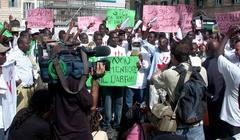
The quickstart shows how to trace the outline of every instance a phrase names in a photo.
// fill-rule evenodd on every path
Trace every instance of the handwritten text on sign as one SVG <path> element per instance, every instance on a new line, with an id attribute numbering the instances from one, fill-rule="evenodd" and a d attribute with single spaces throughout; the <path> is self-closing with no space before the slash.
<path id="1" fill-rule="evenodd" d="M 134 25 L 135 15 L 135 11 L 131 10 L 121 9 L 108 9 L 107 12 L 107 22 L 106 26 L 111 30 L 111 29 L 115 29 L 117 25 L 121 24 L 123 22 L 128 18 L 130 19 L 129 21 L 129 25 L 127 25 L 133 27 Z"/>
<path id="2" fill-rule="evenodd" d="M 143 25 L 146 26 L 147 26 L 147 23 L 156 17 L 157 17 L 157 19 L 156 23 L 152 24 L 153 25 L 152 28 L 153 31 L 162 32 L 176 32 L 178 28 L 178 22 L 180 18 L 177 7 L 175 6 L 162 6 L 144 5 L 143 12 Z"/>
<path id="3" fill-rule="evenodd" d="M 178 9 L 180 16 L 180 26 L 182 30 L 182 32 L 186 32 L 185 33 L 192 30 L 192 25 L 191 23 L 193 15 L 193 7 L 190 5 L 180 4 L 176 7 L 178 7 Z"/>
<path id="4" fill-rule="evenodd" d="M 86 16 L 84 17 L 78 17 L 78 27 L 79 29 L 83 29 L 87 27 L 90 23 L 94 23 L 94 26 L 89 29 L 89 32 L 93 32 L 98 31 L 99 25 L 102 24 L 103 19 L 102 17 Z"/>
<path id="5" fill-rule="evenodd" d="M 28 24 L 28 28 L 53 28 L 53 10 L 49 9 L 31 9 L 33 10 L 29 10 L 28 13 L 27 20 Z"/>
<path id="6" fill-rule="evenodd" d="M 101 79 L 99 84 L 102 86 L 131 86 L 136 84 L 137 74 L 137 68 L 136 64 L 138 60 L 138 57 L 134 56 L 130 56 L 132 57 L 110 57 L 106 58 L 110 61 L 110 71 L 106 71 L 104 77 L 102 78 Z M 88 80 L 87 85 L 90 86 L 90 80 Z"/>
<path id="7" fill-rule="evenodd" d="M 220 31 L 225 33 L 226 32 L 227 32 L 230 26 L 233 25 L 239 25 L 240 23 L 240 11 L 235 12 L 221 13 L 215 13 L 216 20 L 218 24 Z"/>

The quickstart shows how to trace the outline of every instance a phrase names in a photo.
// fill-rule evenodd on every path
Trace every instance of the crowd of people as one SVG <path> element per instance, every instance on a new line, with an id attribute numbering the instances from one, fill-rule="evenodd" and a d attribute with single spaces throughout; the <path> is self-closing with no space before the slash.
<path id="1" fill-rule="evenodd" d="M 140 28 L 134 30 L 130 27 L 121 30 L 118 25 L 115 30 L 108 31 L 105 20 L 99 27 L 99 30 L 91 34 L 86 30 L 78 29 L 76 33 L 72 33 L 72 29 L 75 28 L 75 22 L 71 20 L 68 31 L 62 30 L 57 33 L 53 30 L 47 28 L 36 31 L 27 27 L 24 31 L 15 30 L 11 25 L 11 21 L 0 23 L 0 90 L 2 99 L 7 90 L 2 71 L 5 63 L 15 61 L 15 77 L 17 92 L 17 112 L 9 128 L 4 131 L 4 124 L 2 116 L 2 103 L 0 106 L 0 139 L 18 140 L 22 139 L 27 140 L 31 140 L 35 139 L 44 140 L 56 139 L 63 140 L 93 139 L 96 140 L 119 139 L 138 140 L 151 139 L 158 140 L 162 139 L 213 140 L 219 139 L 224 140 L 240 140 L 240 25 L 235 25 L 230 27 L 227 33 L 222 33 L 218 31 L 211 31 L 203 29 L 197 29 L 193 23 L 192 30 L 187 33 L 182 33 L 181 29 L 176 33 L 152 32 L 150 23 L 145 31 Z M 114 86 L 99 86 L 99 76 L 105 73 L 105 64 L 98 62 L 96 72 L 91 71 L 90 73 L 93 77 L 91 88 L 85 86 L 76 94 L 71 94 L 67 92 L 60 82 L 47 84 L 43 82 L 39 73 L 40 69 L 39 64 L 41 57 L 45 57 L 50 52 L 38 51 L 47 46 L 52 46 L 51 51 L 56 52 L 62 49 L 70 49 L 74 50 L 79 47 L 89 47 L 89 44 L 94 42 L 96 47 L 106 46 L 112 51 L 107 57 L 117 57 L 121 56 L 125 57 L 138 56 L 136 80 L 136 84 L 124 87 Z M 185 124 L 177 119 L 177 128 L 175 132 L 165 132 L 159 131 L 158 126 L 149 119 L 149 113 L 152 114 L 152 110 L 156 104 L 166 102 L 170 103 L 172 108 L 176 108 L 178 97 L 176 89 L 181 75 L 174 69 L 180 66 L 186 71 L 186 77 L 183 79 L 185 84 L 191 77 L 192 67 L 199 66 L 199 73 L 207 87 L 205 100 L 206 110 L 203 115 L 204 119 L 198 121 L 190 124 Z M 67 79 L 69 88 L 73 91 L 78 91 L 79 80 L 69 76 Z M 94 23 L 90 23 L 87 29 L 91 28 Z"/>

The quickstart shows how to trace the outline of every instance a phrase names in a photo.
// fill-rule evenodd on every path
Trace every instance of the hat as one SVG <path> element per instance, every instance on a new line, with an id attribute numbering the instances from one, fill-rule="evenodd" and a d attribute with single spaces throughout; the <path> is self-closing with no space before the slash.
<path id="1" fill-rule="evenodd" d="M 5 30 L 2 35 L 3 35 L 9 38 L 10 38 L 14 36 L 7 30 Z M 0 24 L 0 30 L 4 30 L 5 28 L 3 24 L 1 22 Z"/>
<path id="2" fill-rule="evenodd" d="M 0 45 L 0 53 L 4 53 L 8 51 L 10 48 L 8 47 L 6 47 L 1 44 Z"/>
<path id="3" fill-rule="evenodd" d="M 11 30 L 13 32 L 19 32 L 20 30 L 20 28 L 18 27 L 12 27 Z"/>
<path id="4" fill-rule="evenodd" d="M 142 41 L 143 40 L 139 37 L 136 37 L 132 38 L 132 43 L 138 42 L 141 43 Z"/>

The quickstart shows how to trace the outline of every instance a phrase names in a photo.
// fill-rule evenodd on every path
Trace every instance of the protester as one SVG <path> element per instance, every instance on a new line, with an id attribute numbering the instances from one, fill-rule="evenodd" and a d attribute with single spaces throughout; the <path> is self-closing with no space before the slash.
<path id="1" fill-rule="evenodd" d="M 21 108 L 27 107 L 29 98 L 30 97 L 32 96 L 34 89 L 34 83 L 33 70 L 33 66 L 30 60 L 26 55 L 27 50 L 28 52 L 30 42 L 29 38 L 28 38 L 25 36 L 21 36 L 18 40 L 18 48 L 10 54 L 9 55 L 7 59 L 9 60 L 7 61 L 16 61 L 16 77 L 17 85 L 18 101 L 19 103 L 17 108 L 18 112 Z"/>
<path id="2" fill-rule="evenodd" d="M 112 110 L 114 111 L 113 127 L 114 129 L 118 129 L 120 127 L 120 123 L 122 114 L 123 102 L 123 87 L 109 87 L 105 86 L 107 87 L 103 87 L 104 106 L 104 113 L 102 125 L 103 130 L 111 130 L 111 124 L 113 113 L 112 115 Z M 110 32 L 109 36 L 108 45 L 109 49 L 110 47 L 111 52 L 109 56 L 115 57 L 120 56 L 126 56 L 126 52 L 125 49 L 118 45 L 119 40 L 118 33 L 115 31 L 111 32 Z M 114 109 L 112 109 L 112 104 L 113 106 L 114 104 Z"/>
<path id="3" fill-rule="evenodd" d="M 0 140 L 4 140 L 5 138 L 4 123 L 4 119 L 3 117 L 5 112 L 4 112 L 3 108 L 2 99 L 3 101 L 5 97 L 6 99 L 6 95 L 4 94 L 7 94 L 7 88 L 8 88 L 6 83 L 3 77 L 2 71 L 2 67 L 4 63 L 5 63 L 7 59 L 6 58 L 6 54 L 8 50 L 9 52 L 10 48 L 8 47 L 4 47 L 1 43 L 0 46 L 0 96 L 1 94 L 0 98 L 1 102 L 0 107 Z"/>
<path id="4" fill-rule="evenodd" d="M 233 136 L 239 133 L 240 133 L 240 115 L 239 117 L 240 112 L 238 99 L 239 93 L 238 89 L 240 82 L 240 75 L 239 70 L 240 72 L 240 67 L 238 66 L 239 62 L 239 58 L 237 62 L 233 59 L 228 60 L 230 59 L 225 58 L 224 47 L 228 39 L 232 36 L 232 46 L 234 47 L 235 51 L 234 56 L 238 58 L 240 57 L 240 36 L 236 33 L 233 37 L 232 34 L 233 34 L 240 31 L 240 30 L 239 26 L 231 26 L 222 42 L 219 50 L 218 65 L 218 69 L 221 74 L 222 74 L 226 84 L 226 88 L 222 105 L 220 117 L 224 122 L 223 126 L 224 128 L 224 133 L 225 137 Z"/>
<path id="5" fill-rule="evenodd" d="M 158 89 L 160 88 L 165 89 L 166 92 L 167 90 L 167 100 L 171 105 L 174 101 L 178 100 L 175 94 L 175 90 L 179 77 L 179 73 L 172 68 L 166 70 L 165 71 L 156 73 L 157 77 L 153 79 L 155 87 Z M 172 46 L 171 52 L 171 56 L 172 56 L 171 60 L 174 65 L 177 66 L 183 66 L 185 70 L 190 71 L 192 63 L 189 59 L 189 55 L 191 54 L 192 48 L 191 43 L 186 42 L 182 42 L 179 46 L 173 47 Z M 184 122 L 178 121 L 178 126 L 176 133 L 177 135 L 181 135 L 187 138 L 187 139 L 196 140 L 204 140 L 205 138 L 203 128 L 203 121 L 198 122 L 191 125 L 187 124 L 182 123 Z M 201 67 L 200 72 L 200 74 L 204 80 L 206 85 L 207 85 L 207 74 L 205 68 Z M 185 79 L 184 82 L 188 81 L 190 74 L 188 74 Z M 201 65 L 201 60 L 200 62 L 200 67 Z M 172 107 L 175 108 L 175 106 Z M 199 61 L 198 64 L 199 66 Z"/>
<path id="6" fill-rule="evenodd" d="M 30 101 L 28 107 L 26 108 L 21 109 L 16 115 L 10 127 L 9 131 L 8 140 L 17 140 L 21 139 L 28 140 L 52 140 L 51 127 L 50 121 L 51 119 L 52 109 L 52 105 L 53 101 L 52 98 L 52 94 L 50 93 L 46 90 L 40 90 L 35 92 L 29 101 Z"/>
<path id="7" fill-rule="evenodd" d="M 99 31 L 102 36 L 103 40 L 103 42 L 102 46 L 107 46 L 108 45 L 107 41 L 108 43 L 109 35 L 108 37 L 107 32 L 106 25 L 104 24 L 100 24 L 99 27 Z"/>
<path id="8" fill-rule="evenodd" d="M 217 60 L 218 54 L 218 50 L 220 46 L 218 39 L 212 39 L 208 42 L 207 47 L 207 58 L 203 64 L 207 71 L 208 83 L 208 88 L 207 103 L 209 122 L 209 128 L 207 133 L 214 139 L 221 138 L 224 131 L 222 128 L 222 122 L 219 116 L 220 116 L 221 108 L 223 100 L 225 88 L 225 82 L 222 75 L 218 70 Z"/>
<path id="9" fill-rule="evenodd" d="M 125 99 L 127 106 L 127 108 L 130 109 L 135 102 L 137 102 L 141 104 L 144 100 L 144 94 L 146 94 L 147 84 L 147 75 L 148 75 L 151 64 L 150 59 L 150 55 L 143 47 L 141 43 L 142 39 L 137 37 L 132 39 L 132 48 L 131 55 L 134 56 L 134 55 L 139 57 L 139 59 L 137 63 L 138 70 L 137 75 L 137 81 L 135 85 L 126 87 L 126 92 Z"/>

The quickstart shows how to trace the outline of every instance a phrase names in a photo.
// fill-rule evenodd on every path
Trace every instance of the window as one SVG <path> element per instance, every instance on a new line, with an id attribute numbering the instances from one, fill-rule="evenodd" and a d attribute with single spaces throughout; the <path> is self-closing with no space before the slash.
<path id="1" fill-rule="evenodd" d="M 40 8 L 44 7 L 44 1 L 40 1 L 40 0 L 38 2 L 38 7 L 42 7 Z"/>
<path id="2" fill-rule="evenodd" d="M 222 1 L 223 0 L 215 0 L 215 6 L 217 6 L 221 5 Z"/>
<path id="3" fill-rule="evenodd" d="M 185 4 L 190 4 L 190 0 L 185 0 Z"/>
<path id="4" fill-rule="evenodd" d="M 23 5 L 23 17 L 26 18 L 27 16 L 27 14 L 28 10 L 33 9 L 34 9 L 34 3 L 30 2 L 24 2 Z"/>
<path id="5" fill-rule="evenodd" d="M 9 7 L 17 7 L 18 5 L 18 0 L 8 0 L 8 3 Z"/>
<path id="6" fill-rule="evenodd" d="M 235 4 L 240 4 L 240 0 L 232 0 L 232 3 Z"/>
<path id="7" fill-rule="evenodd" d="M 197 0 L 197 7 L 202 8 L 203 6 L 203 0 Z"/>

